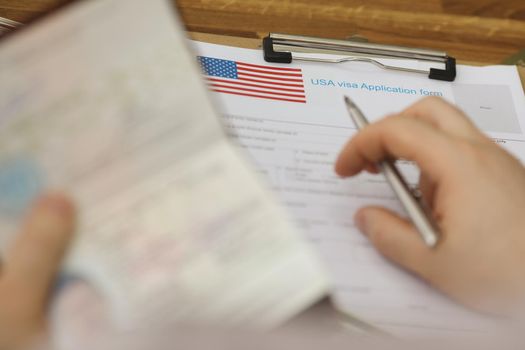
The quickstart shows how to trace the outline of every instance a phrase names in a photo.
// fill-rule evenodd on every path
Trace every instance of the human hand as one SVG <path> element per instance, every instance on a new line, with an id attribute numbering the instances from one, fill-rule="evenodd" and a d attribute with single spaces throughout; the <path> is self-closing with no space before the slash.
<path id="1" fill-rule="evenodd" d="M 481 133 L 458 109 L 438 98 L 425 98 L 397 115 L 391 116 L 368 126 L 351 139 L 341 152 L 336 164 L 336 172 L 341 176 L 353 176 L 364 170 L 377 173 L 376 163 L 390 157 L 407 159 L 415 162 L 421 170 L 420 190 L 440 228 L 442 238 L 435 249 L 430 249 L 425 245 L 411 222 L 384 208 L 370 207 L 360 209 L 355 216 L 356 225 L 367 235 L 375 247 L 387 258 L 421 277 L 457 301 L 480 311 L 502 315 L 512 313 L 516 306 L 525 307 L 525 169 L 520 162 Z"/>
<path id="2" fill-rule="evenodd" d="M 19 235 L 15 238 L 14 243 L 2 262 L 0 269 L 0 349 L 17 349 L 29 346 L 45 334 L 47 306 L 62 260 L 73 234 L 75 223 L 74 207 L 69 200 L 60 195 L 49 195 L 39 199 L 32 209 Z"/>

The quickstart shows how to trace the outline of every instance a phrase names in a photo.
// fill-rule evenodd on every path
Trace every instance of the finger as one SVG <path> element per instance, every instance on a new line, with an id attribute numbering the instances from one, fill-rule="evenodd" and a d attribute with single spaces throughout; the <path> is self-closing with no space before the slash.
<path id="1" fill-rule="evenodd" d="M 402 158 L 416 162 L 423 171 L 433 174 L 436 180 L 448 173 L 452 165 L 451 158 L 455 155 L 452 151 L 453 141 L 445 134 L 423 121 L 397 116 L 392 116 L 367 126 L 349 141 L 340 154 L 336 163 L 335 170 L 341 176 L 352 176 L 360 172 L 370 163 L 376 163 L 390 157 L 397 158 Z"/>
<path id="2" fill-rule="evenodd" d="M 438 97 L 427 97 L 415 103 L 400 113 L 402 115 L 426 121 L 443 131 L 455 136 L 471 138 L 477 138 L 482 137 L 482 134 L 474 124 L 463 112 L 453 105 Z"/>
<path id="3" fill-rule="evenodd" d="M 380 171 L 377 165 L 373 163 L 370 163 L 366 164 L 365 167 L 364 167 L 366 171 L 372 174 L 378 174 Z"/>
<path id="4" fill-rule="evenodd" d="M 400 266 L 425 278 L 429 269 L 434 251 L 428 248 L 424 243 L 417 231 L 409 221 L 386 209 L 377 207 L 367 207 L 359 210 L 356 214 L 355 218 L 356 224 L 361 231 L 367 236 L 378 251 L 387 258 Z"/>
<path id="5" fill-rule="evenodd" d="M 426 204 L 432 208 L 434 200 L 435 189 L 436 185 L 434 181 L 430 178 L 430 176 L 424 173 L 421 173 L 419 180 L 419 190 Z"/>
<path id="6" fill-rule="evenodd" d="M 17 299 L 23 301 L 26 309 L 32 312 L 38 312 L 45 307 L 49 293 L 55 281 L 56 276 L 60 268 L 60 264 L 72 237 L 75 223 L 74 209 L 72 203 L 64 196 L 56 194 L 45 196 L 37 201 L 28 218 L 21 233 L 16 237 L 14 244 L 8 252 L 4 273 L 2 277 L 2 287 L 15 295 Z"/>

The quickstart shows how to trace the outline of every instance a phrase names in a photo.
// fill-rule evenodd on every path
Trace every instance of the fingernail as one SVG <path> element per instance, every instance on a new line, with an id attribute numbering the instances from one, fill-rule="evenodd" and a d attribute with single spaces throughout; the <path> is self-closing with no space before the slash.
<path id="1" fill-rule="evenodd" d="M 341 166 L 337 163 L 339 163 L 339 160 L 337 159 L 334 165 L 333 169 L 337 176 L 341 177 L 341 178 L 343 177 L 340 167 Z"/>
<path id="2" fill-rule="evenodd" d="M 334 170 L 337 176 L 342 179 L 349 177 L 348 174 L 348 169 L 345 169 L 341 166 L 337 164 L 334 166 Z"/>
<path id="3" fill-rule="evenodd" d="M 74 231 L 76 221 L 76 217 L 74 207 L 70 200 L 66 196 L 59 194 L 49 194 L 41 197 L 36 201 L 30 213 L 26 219 L 25 228 L 27 231 L 40 236 L 47 240 L 52 239 L 62 239 L 64 235 Z"/>
<path id="4" fill-rule="evenodd" d="M 51 211 L 57 214 L 61 215 L 68 216 L 72 215 L 74 211 L 74 207 L 72 203 L 65 195 L 56 193 L 47 194 L 40 197 L 35 204 L 35 210 L 40 211 Z"/>

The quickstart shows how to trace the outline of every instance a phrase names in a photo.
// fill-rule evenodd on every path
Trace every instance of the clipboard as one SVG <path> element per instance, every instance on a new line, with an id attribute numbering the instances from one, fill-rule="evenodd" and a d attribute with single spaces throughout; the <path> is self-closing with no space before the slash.
<path id="1" fill-rule="evenodd" d="M 330 296 L 327 296 L 302 312 L 283 326 L 291 326 L 307 327 L 312 325 L 312 321 L 322 329 L 332 330 L 337 329 L 354 334 L 363 335 L 370 335 L 377 336 L 388 339 L 396 339 L 394 335 L 376 326 L 361 319 L 357 316 L 350 313 L 339 310 Z M 290 47 L 283 46 L 276 48 L 276 41 L 269 42 L 274 46 L 270 49 L 264 45 L 269 45 L 268 40 L 269 36 L 263 39 L 249 38 L 197 32 L 188 32 L 189 37 L 194 40 L 214 44 L 224 45 L 242 48 L 261 50 L 261 55 L 265 55 L 265 60 L 274 63 L 288 64 L 292 62 L 294 58 L 293 53 L 281 56 L 279 51 L 286 52 Z M 446 81 L 454 81 L 456 74 L 456 60 L 441 52 L 440 53 L 444 60 L 450 58 L 451 60 L 449 64 L 454 65 L 454 71 L 445 72 L 444 74 L 453 74 L 453 79 L 441 79 L 429 77 L 430 79 L 434 79 Z M 519 74 L 521 81 L 523 90 L 525 91 L 525 67 L 515 66 Z M 484 64 L 472 62 L 458 62 L 476 66 L 481 66 Z M 313 50 L 307 53 L 327 53 Z M 416 73 L 422 73 L 430 75 L 430 71 L 423 72 L 413 72 Z M 407 55 L 406 59 L 418 59 Z M 276 57 L 267 57 L 268 53 L 270 55 L 276 54 Z M 305 52 L 304 48 L 300 48 L 298 52 Z M 345 41 L 337 40 L 337 44 Z M 375 43 L 370 47 L 378 47 Z M 316 40 L 326 40 L 324 39 L 312 38 Z M 383 45 L 379 45 L 380 49 L 385 47 Z M 314 62 L 324 62 L 316 59 Z M 299 37 L 304 38 L 313 39 L 310 37 Z M 404 71 L 401 69 L 393 69 L 395 70 Z M 309 59 L 302 61 L 313 61 Z M 294 39 L 298 36 L 292 36 Z"/>
<path id="2" fill-rule="evenodd" d="M 188 34 L 193 40 L 216 44 L 228 45 L 241 48 L 258 49 L 263 49 L 263 40 L 254 38 L 246 38 L 224 35 L 196 32 L 189 32 Z M 518 72 L 522 83 L 523 90 L 525 91 L 525 67 L 516 66 Z M 473 62 L 467 62 L 459 61 L 460 64 L 468 64 L 478 66 L 486 65 L 485 64 Z M 407 56 L 406 60 L 415 59 Z M 284 47 L 280 46 L 279 49 L 284 51 Z M 425 71 L 425 74 L 430 74 L 430 72 Z M 454 70 L 456 64 L 454 61 Z M 376 44 L 367 44 L 370 45 L 378 45 Z M 344 40 L 336 40 L 340 42 Z M 403 47 L 395 47 L 399 49 Z M 292 61 L 293 59 L 293 51 L 292 53 Z M 275 41 L 272 42 L 275 46 Z M 352 42 L 357 44 L 357 41 Z M 445 80 L 444 78 L 439 80 Z M 448 81 L 453 81 L 453 79 Z M 282 62 L 280 63 L 287 64 Z"/>

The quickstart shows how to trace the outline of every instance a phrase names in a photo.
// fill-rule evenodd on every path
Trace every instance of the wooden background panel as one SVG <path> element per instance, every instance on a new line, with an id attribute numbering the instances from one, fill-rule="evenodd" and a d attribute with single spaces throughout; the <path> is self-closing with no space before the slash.
<path id="1" fill-rule="evenodd" d="M 459 14 L 495 18 L 504 18 L 525 20 L 525 0 L 507 0 L 503 1 L 501 0 L 440 0 L 443 4 L 443 11 L 452 14 Z"/>
<path id="2" fill-rule="evenodd" d="M 0 0 L 0 17 L 8 18 L 16 21 L 23 22 L 30 18 L 51 7 L 61 2 L 61 0 Z"/>
<path id="3" fill-rule="evenodd" d="M 183 17 L 190 30 L 230 34 L 263 35 L 270 31 L 340 38 L 344 38 L 356 33 L 366 36 L 372 41 L 400 45 L 428 47 L 445 50 L 463 60 L 485 62 L 497 62 L 525 47 L 525 21 L 448 14 L 441 12 L 430 11 L 430 7 L 417 9 L 418 2 L 414 2 L 414 11 L 399 10 L 395 1 L 395 10 L 382 8 L 387 2 L 365 2 L 358 0 L 321 2 L 304 0 L 274 2 L 265 0 L 179 0 L 178 4 Z M 409 3 L 400 1 L 401 5 Z"/>
<path id="4" fill-rule="evenodd" d="M 226 34 L 247 37 L 259 38 L 271 31 L 339 38 L 345 38 L 353 34 L 359 34 L 367 37 L 374 42 L 442 49 L 461 60 L 485 63 L 497 63 L 525 47 L 525 0 L 428 0 L 424 1 L 404 0 L 177 0 L 176 3 L 189 30 L 207 33 Z M 64 0 L 0 0 L 0 16 L 11 18 L 22 22 L 47 8 Z"/>

